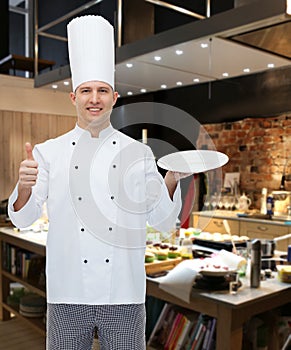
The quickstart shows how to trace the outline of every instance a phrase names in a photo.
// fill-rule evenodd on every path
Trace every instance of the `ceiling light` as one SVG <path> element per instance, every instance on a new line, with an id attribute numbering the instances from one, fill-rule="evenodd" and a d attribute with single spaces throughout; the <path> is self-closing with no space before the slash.
<path id="1" fill-rule="evenodd" d="M 133 64 L 131 63 L 126 63 L 126 67 L 128 68 L 132 68 L 133 66 Z"/>
<path id="2" fill-rule="evenodd" d="M 140 89 L 140 91 L 141 93 L 145 93 L 147 90 L 144 88 Z"/>
<path id="3" fill-rule="evenodd" d="M 58 87 L 58 85 L 57 84 L 53 84 L 51 87 L 54 89 L 57 89 Z"/>
<path id="4" fill-rule="evenodd" d="M 166 89 L 167 87 L 167 85 L 166 84 L 162 84 L 161 87 L 162 89 Z"/>
<path id="5" fill-rule="evenodd" d="M 183 53 L 183 51 L 181 50 L 177 50 L 175 51 L 177 55 L 182 55 Z"/>
<path id="6" fill-rule="evenodd" d="M 201 48 L 207 48 L 208 46 L 208 44 L 206 43 L 202 43 L 200 44 Z"/>
<path id="7" fill-rule="evenodd" d="M 154 57 L 155 61 L 160 61 L 161 60 L 161 56 L 156 56 Z"/>
<path id="8" fill-rule="evenodd" d="M 226 72 L 225 71 L 222 75 L 222 76 L 227 77 L 230 75 Z"/>
<path id="9" fill-rule="evenodd" d="M 244 70 L 243 68 L 243 72 L 248 73 L 250 72 L 250 69 L 249 68 L 245 68 Z"/>
<path id="10" fill-rule="evenodd" d="M 130 96 L 134 94 L 133 93 L 132 91 L 128 91 L 127 94 L 128 95 Z"/>
<path id="11" fill-rule="evenodd" d="M 199 78 L 195 78 L 194 77 L 193 82 L 199 82 L 201 80 Z"/>
<path id="12" fill-rule="evenodd" d="M 272 63 L 270 63 L 266 66 L 269 68 L 274 68 L 276 66 Z"/>
<path id="13" fill-rule="evenodd" d="M 179 81 L 175 83 L 177 84 L 175 85 L 181 86 L 183 84 L 181 83 L 183 82 Z"/>
<path id="14" fill-rule="evenodd" d="M 70 82 L 69 84 L 69 81 L 65 81 L 62 83 L 66 86 L 69 86 Z"/>

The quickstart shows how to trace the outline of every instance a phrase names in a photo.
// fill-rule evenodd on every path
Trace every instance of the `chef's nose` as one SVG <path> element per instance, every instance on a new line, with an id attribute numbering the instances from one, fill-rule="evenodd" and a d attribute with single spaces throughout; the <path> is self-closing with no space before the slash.
<path id="1" fill-rule="evenodd" d="M 92 103 L 97 103 L 99 100 L 100 96 L 98 90 L 93 90 L 91 95 L 91 99 Z"/>

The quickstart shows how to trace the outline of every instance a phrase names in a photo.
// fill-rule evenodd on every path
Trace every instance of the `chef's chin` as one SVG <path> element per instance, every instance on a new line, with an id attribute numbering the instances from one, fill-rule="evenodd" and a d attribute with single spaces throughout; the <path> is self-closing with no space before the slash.
<path id="1" fill-rule="evenodd" d="M 101 115 L 97 116 L 88 124 L 87 125 L 86 129 L 91 132 L 92 136 L 97 136 L 98 136 L 99 132 L 104 129 L 108 127 L 110 124 L 110 120 L 111 110 L 106 112 Z"/>

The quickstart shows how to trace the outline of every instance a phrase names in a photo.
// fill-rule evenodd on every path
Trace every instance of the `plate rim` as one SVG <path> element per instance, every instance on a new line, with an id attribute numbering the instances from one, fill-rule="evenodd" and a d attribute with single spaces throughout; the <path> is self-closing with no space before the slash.
<path id="1" fill-rule="evenodd" d="M 223 166 L 229 161 L 229 157 L 224 153 L 219 151 L 211 150 L 186 150 L 182 151 L 179 151 L 170 153 L 159 158 L 157 162 L 157 165 L 161 168 L 165 170 L 176 171 L 182 172 L 184 171 L 174 170 L 173 169 L 173 168 L 168 167 L 164 164 L 160 164 L 163 163 L 164 158 L 168 158 L 167 157 L 180 154 L 180 155 L 184 154 L 196 153 L 205 153 L 211 152 L 213 153 L 222 155 L 222 157 L 225 157 L 225 161 L 223 164 L 209 168 L 209 169 L 200 170 L 193 173 L 207 172 L 205 171 L 213 170 L 219 168 Z"/>
<path id="2" fill-rule="evenodd" d="M 227 270 L 218 270 L 218 271 L 206 269 L 202 269 L 198 272 L 201 274 L 207 276 L 223 276 L 228 274 L 233 273 L 237 271 L 238 270 L 234 268 L 230 268 Z"/>

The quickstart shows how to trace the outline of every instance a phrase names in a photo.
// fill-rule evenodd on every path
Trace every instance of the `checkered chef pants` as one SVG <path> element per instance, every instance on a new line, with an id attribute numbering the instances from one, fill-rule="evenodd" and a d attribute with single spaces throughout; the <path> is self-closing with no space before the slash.
<path id="1" fill-rule="evenodd" d="M 144 304 L 106 305 L 87 305 L 65 304 L 48 304 L 47 315 L 47 350 L 91 350 L 96 329 L 101 350 L 145 350 L 145 321 L 146 317 Z"/>

